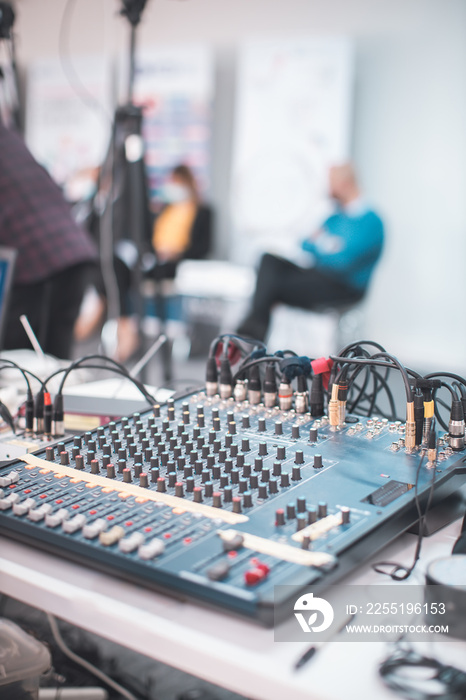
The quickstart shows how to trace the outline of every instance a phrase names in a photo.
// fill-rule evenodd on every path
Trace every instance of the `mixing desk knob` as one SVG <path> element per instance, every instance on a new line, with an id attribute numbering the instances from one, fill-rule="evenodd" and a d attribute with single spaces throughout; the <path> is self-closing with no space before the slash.
<path id="1" fill-rule="evenodd" d="M 143 488 L 148 488 L 149 486 L 147 473 L 144 473 L 144 472 L 139 475 L 139 486 Z"/>
<path id="2" fill-rule="evenodd" d="M 190 493 L 194 491 L 195 481 L 193 476 L 188 476 L 186 479 L 186 491 Z"/>
<path id="3" fill-rule="evenodd" d="M 262 470 L 261 475 L 261 481 L 264 482 L 268 482 L 270 478 L 270 470 L 267 468 L 266 468 Z"/>
<path id="4" fill-rule="evenodd" d="M 87 464 L 90 465 L 95 458 L 95 452 L 93 451 L 88 451 L 87 454 Z"/>
<path id="5" fill-rule="evenodd" d="M 322 460 L 322 455 L 320 454 L 315 454 L 314 457 L 313 467 L 316 469 L 318 469 L 322 468 L 323 465 Z"/>
<path id="6" fill-rule="evenodd" d="M 135 462 L 133 467 L 134 475 L 135 478 L 139 478 L 140 473 L 141 474 L 143 467 L 142 463 L 140 462 Z"/>
<path id="7" fill-rule="evenodd" d="M 50 446 L 46 447 L 46 460 L 49 461 L 54 461 L 55 454 L 54 447 Z"/>
<path id="8" fill-rule="evenodd" d="M 60 464 L 65 466 L 69 465 L 69 456 L 67 451 L 65 450 L 64 450 L 60 452 Z"/>
<path id="9" fill-rule="evenodd" d="M 265 442 L 260 442 L 259 444 L 258 453 L 260 456 L 264 456 L 268 454 L 267 447 L 267 443 Z"/>
<path id="10" fill-rule="evenodd" d="M 242 512 L 241 503 L 241 498 L 239 497 L 233 497 L 233 503 L 232 508 L 233 512 L 238 514 Z"/>
<path id="11" fill-rule="evenodd" d="M 252 474 L 249 479 L 250 488 L 253 489 L 259 488 L 258 487 L 258 475 L 256 474 Z"/>
<path id="12" fill-rule="evenodd" d="M 277 509 L 275 515 L 275 525 L 277 526 L 281 526 L 285 525 L 285 514 L 283 509 Z"/>
<path id="13" fill-rule="evenodd" d="M 283 425 L 281 421 L 277 421 L 275 424 L 275 435 L 282 435 L 283 433 Z"/>
<path id="14" fill-rule="evenodd" d="M 118 473 L 122 474 L 124 470 L 126 467 L 126 460 L 124 459 L 119 459 L 117 464 L 118 466 Z"/>
<path id="15" fill-rule="evenodd" d="M 141 559 L 145 560 L 149 560 L 161 555 L 164 551 L 165 547 L 163 541 L 155 538 L 147 543 L 141 545 L 138 549 L 138 555 Z"/>
<path id="16" fill-rule="evenodd" d="M 302 451 L 301 450 L 297 450 L 295 454 L 295 461 L 294 459 L 295 464 L 299 465 L 304 463 L 304 456 Z"/>
<path id="17" fill-rule="evenodd" d="M 222 475 L 220 478 L 220 486 L 221 488 L 225 488 L 229 483 L 229 479 L 228 475 Z"/>
<path id="18" fill-rule="evenodd" d="M 243 477 L 248 478 L 251 474 L 251 466 L 249 463 L 245 463 L 243 466 L 243 470 L 242 471 Z"/>
<path id="19" fill-rule="evenodd" d="M 298 497 L 297 500 L 297 509 L 298 513 L 305 513 L 306 511 L 306 501 L 305 497 Z"/>
<path id="20" fill-rule="evenodd" d="M 213 482 L 211 481 L 207 481 L 204 485 L 204 494 L 206 498 L 208 498 L 212 497 L 213 491 Z"/>
<path id="21" fill-rule="evenodd" d="M 174 487 L 177 480 L 177 475 L 175 471 L 172 471 L 168 473 L 168 486 L 170 487 Z"/>
<path id="22" fill-rule="evenodd" d="M 130 469 L 126 467 L 123 471 L 123 481 L 126 483 L 130 483 L 132 480 L 132 476 L 131 471 Z"/>
<path id="23" fill-rule="evenodd" d="M 295 519 L 296 515 L 296 511 L 295 506 L 292 502 L 286 506 L 286 514 L 287 520 Z"/>
<path id="24" fill-rule="evenodd" d="M 232 487 L 230 486 L 225 486 L 223 491 L 224 499 L 225 502 L 232 502 Z"/>
<path id="25" fill-rule="evenodd" d="M 176 482 L 175 485 L 175 496 L 179 498 L 183 498 L 184 496 L 184 487 L 183 482 Z"/>
<path id="26" fill-rule="evenodd" d="M 91 468 L 91 473 L 94 474 L 98 474 L 100 470 L 100 468 L 99 461 L 96 459 L 92 459 L 90 464 Z"/>
<path id="27" fill-rule="evenodd" d="M 318 432 L 317 428 L 310 428 L 309 435 L 309 441 L 313 443 L 317 442 L 318 436 Z"/>
<path id="28" fill-rule="evenodd" d="M 264 418 L 259 418 L 258 423 L 258 432 L 265 432 L 266 428 L 266 422 Z"/>
<path id="29" fill-rule="evenodd" d="M 246 491 L 243 495 L 243 507 L 246 508 L 251 508 L 253 504 L 252 498 L 252 494 L 250 491 Z"/>
<path id="30" fill-rule="evenodd" d="M 107 478 L 112 479 L 116 478 L 115 477 L 115 468 L 113 464 L 108 464 L 106 468 L 106 474 Z"/>
<path id="31" fill-rule="evenodd" d="M 286 459 L 286 448 L 283 446 L 278 446 L 277 448 L 276 459 L 282 461 Z"/>
<path id="32" fill-rule="evenodd" d="M 248 489 L 248 481 L 247 479 L 241 478 L 239 481 L 239 493 L 245 493 Z"/>
<path id="33" fill-rule="evenodd" d="M 243 429 L 247 429 L 250 428 L 250 423 L 249 414 L 248 416 L 247 414 L 242 416 L 242 427 Z"/>
<path id="34" fill-rule="evenodd" d="M 212 506 L 216 508 L 220 508 L 222 507 L 221 494 L 220 492 L 214 492 L 212 498 L 213 498 L 212 505 Z"/>
<path id="35" fill-rule="evenodd" d="M 262 458 L 259 457 L 255 459 L 254 465 L 254 469 L 256 472 L 260 472 L 262 470 L 263 466 L 263 462 Z"/>
<path id="36" fill-rule="evenodd" d="M 293 481 L 297 481 L 301 480 L 301 470 L 299 466 L 293 466 L 292 469 L 292 479 Z"/>
<path id="37" fill-rule="evenodd" d="M 292 427 L 292 431 L 291 435 L 292 439 L 299 439 L 300 435 L 300 430 L 298 425 L 293 425 Z"/>
<path id="38" fill-rule="evenodd" d="M 160 472 L 158 468 L 157 467 L 153 467 L 150 471 L 151 477 L 151 481 L 152 483 L 156 483 L 160 475 Z"/>
<path id="39" fill-rule="evenodd" d="M 275 476 L 279 476 L 281 475 L 281 471 L 282 465 L 279 463 L 281 462 L 276 461 L 273 465 L 273 475 Z"/>
<path id="40" fill-rule="evenodd" d="M 290 484 L 289 476 L 288 472 L 284 472 L 281 474 L 280 485 L 283 489 L 284 488 L 289 486 Z"/>
<path id="41" fill-rule="evenodd" d="M 278 479 L 274 478 L 271 478 L 269 482 L 269 493 L 272 494 L 277 494 L 278 492 Z"/>
<path id="42" fill-rule="evenodd" d="M 75 460 L 75 468 L 78 470 L 83 470 L 84 468 L 84 463 L 83 456 L 81 455 L 76 455 Z"/>
<path id="43" fill-rule="evenodd" d="M 347 507 L 341 507 L 342 524 L 348 524 L 350 521 L 350 509 Z"/>
<path id="44" fill-rule="evenodd" d="M 269 496 L 268 495 L 267 485 L 263 484 L 261 486 L 260 484 L 258 491 L 258 495 L 259 499 L 265 499 Z"/>
<path id="45" fill-rule="evenodd" d="M 297 524 L 297 528 L 296 526 L 297 531 L 299 531 L 305 528 L 307 525 L 306 517 L 303 515 L 298 515 L 297 520 L 296 518 Z"/>
<path id="46" fill-rule="evenodd" d="M 194 502 L 199 503 L 203 502 L 202 501 L 202 488 L 198 486 L 195 486 L 193 492 L 193 498 Z"/>
<path id="47" fill-rule="evenodd" d="M 319 518 L 323 518 L 327 516 L 328 509 L 327 508 L 327 503 L 323 501 L 318 502 L 318 516 Z"/>
<path id="48" fill-rule="evenodd" d="M 248 452 L 250 449 L 250 445 L 248 437 L 241 440 L 241 448 L 242 452 Z"/>

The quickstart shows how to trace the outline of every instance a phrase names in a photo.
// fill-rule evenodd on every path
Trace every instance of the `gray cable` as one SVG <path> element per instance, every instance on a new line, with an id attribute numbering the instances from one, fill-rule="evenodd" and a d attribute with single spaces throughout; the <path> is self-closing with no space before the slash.
<path id="1" fill-rule="evenodd" d="M 99 669 L 69 649 L 62 637 L 56 621 L 54 617 L 50 613 L 46 613 L 47 617 L 55 642 L 63 653 L 70 659 L 90 672 L 128 700 L 138 700 L 135 696 Z"/>

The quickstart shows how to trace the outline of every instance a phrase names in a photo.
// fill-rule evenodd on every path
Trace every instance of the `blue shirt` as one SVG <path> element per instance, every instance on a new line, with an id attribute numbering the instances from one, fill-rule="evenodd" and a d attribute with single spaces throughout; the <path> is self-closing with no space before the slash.
<path id="1" fill-rule="evenodd" d="M 360 208 L 353 213 L 341 209 L 327 219 L 322 226 L 321 234 L 314 240 L 305 239 L 302 244 L 302 249 L 313 254 L 317 268 L 336 274 L 340 280 L 358 290 L 364 290 L 367 286 L 374 268 L 380 256 L 383 247 L 384 233 L 382 221 L 374 211 L 366 208 Z"/>

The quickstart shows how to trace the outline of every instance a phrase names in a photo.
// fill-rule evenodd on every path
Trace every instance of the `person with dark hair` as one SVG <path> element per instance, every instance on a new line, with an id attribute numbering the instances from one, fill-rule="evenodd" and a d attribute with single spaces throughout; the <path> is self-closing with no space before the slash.
<path id="1" fill-rule="evenodd" d="M 362 197 L 353 168 L 350 163 L 330 168 L 329 177 L 330 195 L 337 205 L 334 213 L 324 221 L 321 227 L 302 242 L 299 258 L 303 264 L 298 265 L 289 260 L 266 253 L 260 261 L 255 290 L 250 311 L 237 330 L 238 334 L 264 340 L 268 332 L 271 310 L 275 304 L 282 303 L 310 310 L 327 306 L 332 307 L 356 303 L 365 295 L 371 276 L 382 251 L 384 236 L 383 223 L 377 214 L 370 209 Z"/>
<path id="2" fill-rule="evenodd" d="M 31 347 L 28 338 L 19 320 L 20 315 L 26 315 L 44 351 L 60 358 L 70 358 L 74 324 L 78 315 L 85 288 L 89 268 L 97 260 L 97 251 L 88 234 L 76 224 L 61 191 L 45 170 L 33 157 L 19 135 L 0 124 L 0 244 L 17 249 L 18 253 L 5 335 L 4 350 Z"/>
<path id="3" fill-rule="evenodd" d="M 162 198 L 164 205 L 154 224 L 152 240 L 152 245 L 156 259 L 156 263 L 151 273 L 152 277 L 157 280 L 174 278 L 178 262 L 182 259 L 200 259 L 205 258 L 211 246 L 212 228 L 212 219 L 211 208 L 200 202 L 200 195 L 194 175 L 188 166 L 181 164 L 173 169 L 162 189 Z"/>

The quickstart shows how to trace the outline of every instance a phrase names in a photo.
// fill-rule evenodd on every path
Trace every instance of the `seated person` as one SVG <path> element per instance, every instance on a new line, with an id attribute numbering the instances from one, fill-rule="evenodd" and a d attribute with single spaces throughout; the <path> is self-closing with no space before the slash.
<path id="1" fill-rule="evenodd" d="M 155 265 L 150 272 L 150 276 L 157 280 L 174 278 L 178 262 L 182 259 L 200 259 L 205 258 L 210 249 L 212 221 L 211 211 L 209 207 L 201 203 L 197 183 L 191 170 L 185 165 L 178 165 L 172 171 L 162 191 L 162 197 L 165 204 L 155 221 L 153 230 L 152 245 L 156 259 Z"/>
<path id="2" fill-rule="evenodd" d="M 308 267 L 299 266 L 283 258 L 265 253 L 260 262 L 251 310 L 238 329 L 238 334 L 264 340 L 267 334 L 272 306 L 278 303 L 310 309 L 327 305 L 332 306 L 357 302 L 364 296 L 374 268 L 381 254 L 384 235 L 382 222 L 378 215 L 368 207 L 362 198 L 352 165 L 347 164 L 330 168 L 329 175 L 330 196 L 336 201 L 337 209 L 313 235 L 302 242 L 301 247 L 308 255 Z"/>

